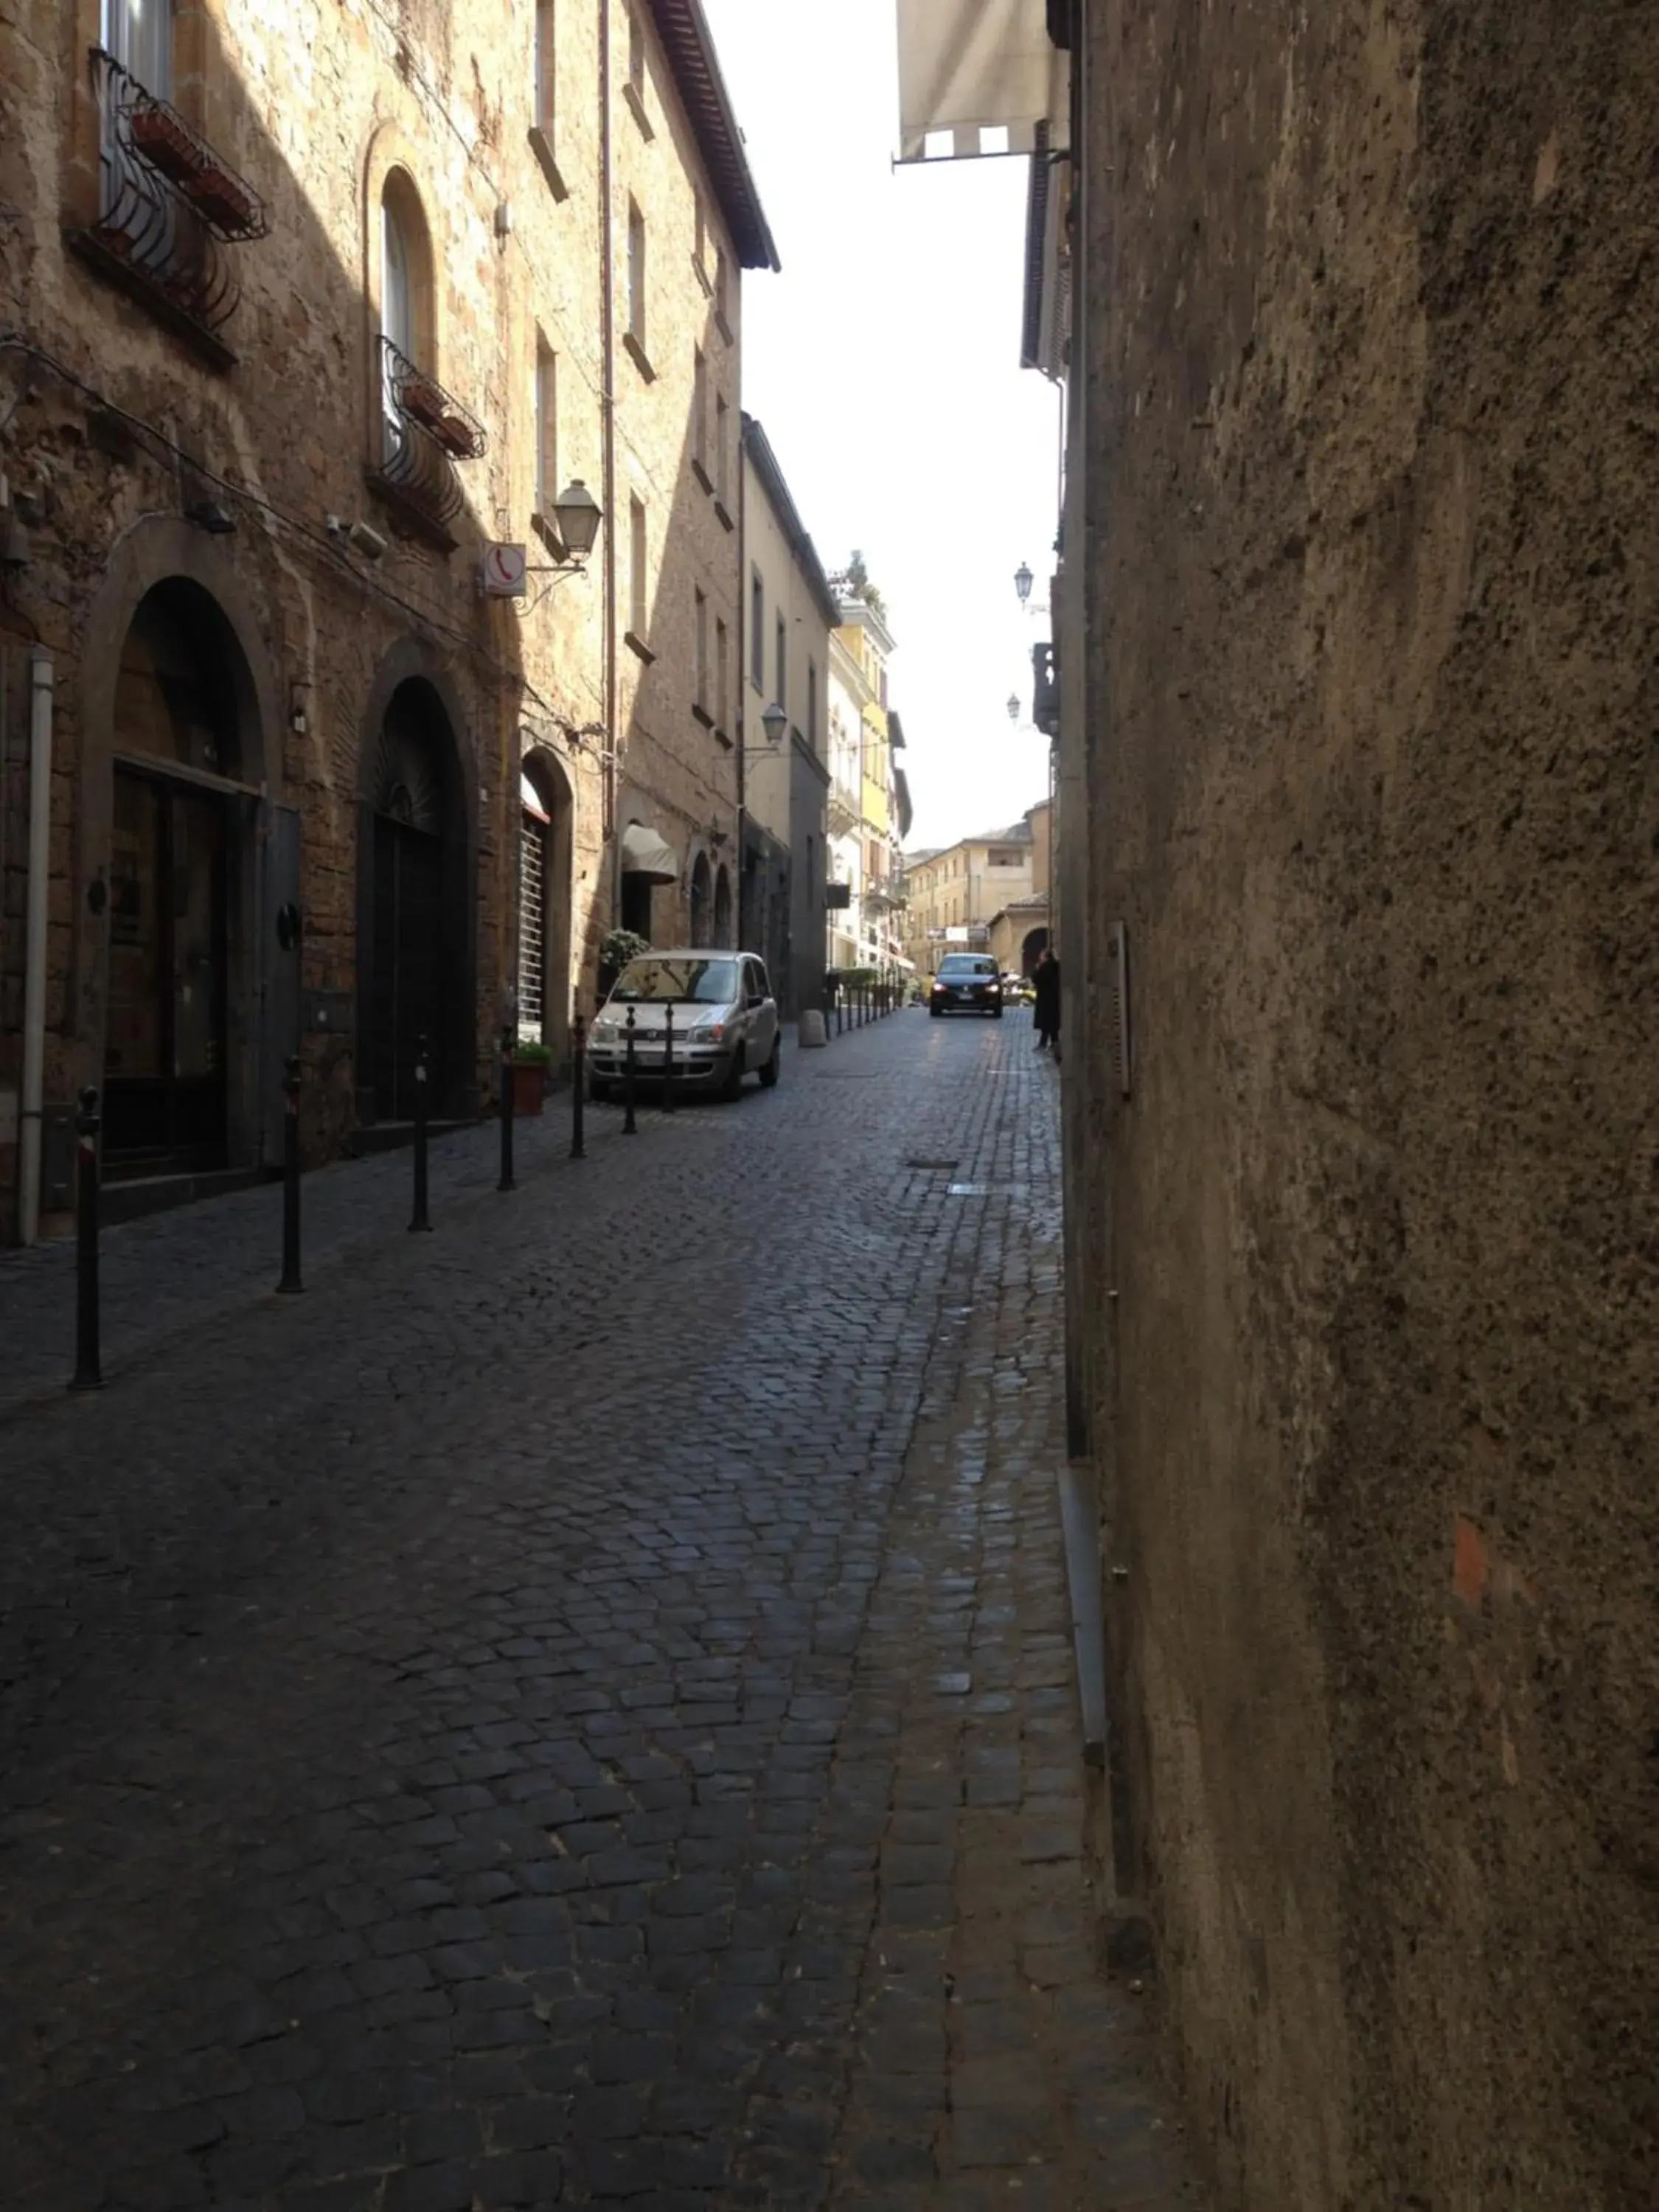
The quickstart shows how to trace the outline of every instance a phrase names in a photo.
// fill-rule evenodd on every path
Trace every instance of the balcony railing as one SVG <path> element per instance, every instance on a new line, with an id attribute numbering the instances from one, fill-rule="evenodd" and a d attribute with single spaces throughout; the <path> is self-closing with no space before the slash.
<path id="1" fill-rule="evenodd" d="M 859 795 L 839 783 L 833 783 L 827 795 L 828 825 L 831 835 L 841 836 L 856 827 L 861 818 L 861 807 Z"/>
<path id="2" fill-rule="evenodd" d="M 449 543 L 448 526 L 462 506 L 464 495 L 453 462 L 482 457 L 487 447 L 486 433 L 477 419 L 427 373 L 418 368 L 388 337 L 379 339 L 382 402 L 382 458 L 370 479 L 388 500 L 428 532 Z"/>
<path id="3" fill-rule="evenodd" d="M 99 216 L 79 241 L 106 270 L 222 350 L 217 334 L 234 311 L 240 291 L 235 255 L 225 249 L 263 237 L 270 228 L 267 211 L 258 194 L 169 104 L 149 92 L 103 48 L 94 47 L 90 56 L 94 95 L 100 119 L 100 198 Z"/>

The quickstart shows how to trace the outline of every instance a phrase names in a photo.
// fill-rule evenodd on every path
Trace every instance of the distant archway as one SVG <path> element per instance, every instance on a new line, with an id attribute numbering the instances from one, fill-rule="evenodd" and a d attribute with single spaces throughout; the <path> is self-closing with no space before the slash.
<path id="1" fill-rule="evenodd" d="M 365 735 L 359 859 L 359 1109 L 365 1121 L 409 1120 L 415 1113 L 415 1066 L 422 1036 L 426 1039 L 428 1071 L 428 1103 L 434 1115 L 465 1112 L 473 1090 L 476 1025 L 471 807 L 458 724 L 438 680 L 417 669 L 420 647 L 394 648 L 374 689 Z"/>
<path id="2" fill-rule="evenodd" d="M 693 868 L 690 896 L 690 942 L 696 948 L 708 945 L 711 896 L 711 876 L 707 854 L 699 852 Z"/>
<path id="3" fill-rule="evenodd" d="M 173 575 L 153 586 L 136 609 L 120 652 L 114 690 L 107 1012 L 103 1067 L 106 1164 L 113 1176 L 223 1166 L 228 1152 L 232 1024 L 252 995 L 245 933 L 235 927 L 239 886 L 254 870 L 253 819 L 224 787 L 242 781 L 250 686 L 239 642 L 210 592 L 191 579 Z"/>
<path id="4" fill-rule="evenodd" d="M 714 944 L 724 948 L 732 943 L 732 895 L 729 872 L 723 862 L 718 870 L 715 880 L 714 907 Z"/>
<path id="5" fill-rule="evenodd" d="M 1049 931 L 1045 927 L 1038 927 L 1029 932 L 1023 941 L 1021 955 L 1022 972 L 1028 975 L 1034 973 L 1039 956 L 1049 945 Z"/>

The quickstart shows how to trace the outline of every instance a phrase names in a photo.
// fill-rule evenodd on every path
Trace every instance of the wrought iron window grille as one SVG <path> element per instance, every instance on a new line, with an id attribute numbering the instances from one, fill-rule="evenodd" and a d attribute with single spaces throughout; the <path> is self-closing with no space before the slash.
<path id="1" fill-rule="evenodd" d="M 216 336 L 237 305 L 240 286 L 234 256 L 224 249 L 264 237 L 270 228 L 267 209 L 257 192 L 170 104 L 151 94 L 104 49 L 94 46 L 90 57 L 94 96 L 100 120 L 100 211 L 82 238 L 107 270 L 179 318 L 222 350 Z"/>
<path id="2" fill-rule="evenodd" d="M 464 494 L 453 465 L 456 460 L 481 459 L 487 448 L 487 436 L 480 422 L 429 374 L 419 368 L 386 336 L 379 338 L 382 412 L 382 449 L 380 465 L 370 471 L 371 482 L 395 505 L 407 511 L 417 523 L 444 534 L 462 505 Z"/>

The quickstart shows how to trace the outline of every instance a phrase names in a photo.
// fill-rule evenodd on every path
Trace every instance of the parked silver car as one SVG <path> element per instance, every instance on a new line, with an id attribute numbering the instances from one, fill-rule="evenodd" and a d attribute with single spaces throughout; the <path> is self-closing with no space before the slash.
<path id="1" fill-rule="evenodd" d="M 755 1073 L 766 1088 L 776 1085 L 781 1066 L 779 1015 L 763 963 L 757 955 L 725 951 L 690 949 L 654 951 L 635 957 L 623 969 L 592 1022 L 588 1050 L 590 1097 L 600 1102 L 617 1093 L 625 1072 L 629 1017 L 633 1016 L 635 1074 L 639 1083 L 661 1084 L 671 1021 L 674 1085 L 737 1097 L 746 1073 Z"/>

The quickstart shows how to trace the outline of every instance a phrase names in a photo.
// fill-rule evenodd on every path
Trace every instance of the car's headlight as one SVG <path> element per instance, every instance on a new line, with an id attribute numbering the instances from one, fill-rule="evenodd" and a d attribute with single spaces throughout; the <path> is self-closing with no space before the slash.
<path id="1" fill-rule="evenodd" d="M 724 1024 L 719 1021 L 700 1024 L 689 1032 L 689 1042 L 713 1045 L 723 1042 L 726 1032 Z"/>

